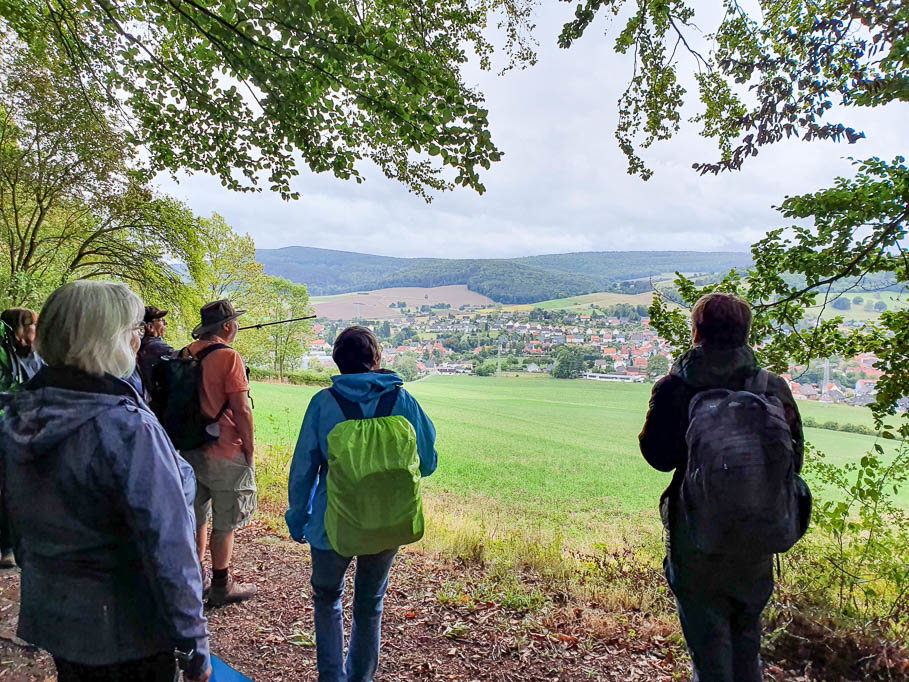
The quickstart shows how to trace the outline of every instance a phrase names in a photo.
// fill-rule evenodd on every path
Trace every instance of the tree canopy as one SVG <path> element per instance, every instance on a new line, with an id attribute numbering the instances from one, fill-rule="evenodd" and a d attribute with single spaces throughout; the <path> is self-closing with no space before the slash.
<path id="1" fill-rule="evenodd" d="M 35 305 L 57 286 L 72 279 L 105 277 L 129 282 L 144 293 L 174 295 L 181 286 L 180 276 L 168 263 L 175 258 L 191 264 L 199 254 L 192 213 L 177 201 L 157 193 L 131 170 L 132 155 L 121 128 L 104 113 L 102 93 L 83 84 L 69 68 L 45 55 L 14 48 L 6 41 L 0 62 L 0 254 L 3 264 L 0 274 L 0 299 L 11 305 Z"/>
<path id="2" fill-rule="evenodd" d="M 129 143 L 146 151 L 151 171 L 179 170 L 211 172 L 233 190 L 257 189 L 262 177 L 285 198 L 298 196 L 292 184 L 300 158 L 313 171 L 361 181 L 361 160 L 370 159 L 386 175 L 428 199 L 427 191 L 447 189 L 457 184 L 484 191 L 479 172 L 502 157 L 491 138 L 482 94 L 464 83 L 460 70 L 473 51 L 483 68 L 490 68 L 493 47 L 482 31 L 495 16 L 505 31 L 509 64 L 529 63 L 535 59 L 528 33 L 529 9 L 516 0 L 426 0 L 410 4 L 325 0 L 292 3 L 285 0 L 124 0 L 116 3 L 103 0 L 2 0 L 0 15 L 21 41 L 67 62 L 86 87 L 102 91 L 129 125 Z"/>
<path id="3" fill-rule="evenodd" d="M 844 140 L 853 144 L 865 134 L 836 119 L 853 107 L 876 106 L 909 99 L 909 65 L 906 47 L 909 7 L 890 0 L 785 0 L 759 0 L 753 13 L 739 0 L 716 0 L 713 7 L 722 11 L 720 23 L 703 35 L 693 2 L 682 0 L 587 0 L 577 6 L 574 19 L 564 25 L 558 43 L 566 49 L 583 36 L 599 14 L 626 12 L 627 21 L 615 41 L 615 52 L 634 55 L 633 73 L 620 101 L 616 137 L 629 162 L 629 171 L 649 178 L 651 173 L 638 151 L 679 131 L 686 90 L 679 79 L 680 53 L 688 54 L 693 62 L 699 102 L 693 121 L 702 125 L 701 135 L 717 140 L 719 159 L 693 163 L 700 173 L 739 169 L 747 158 L 757 155 L 761 147 L 794 138 Z"/>

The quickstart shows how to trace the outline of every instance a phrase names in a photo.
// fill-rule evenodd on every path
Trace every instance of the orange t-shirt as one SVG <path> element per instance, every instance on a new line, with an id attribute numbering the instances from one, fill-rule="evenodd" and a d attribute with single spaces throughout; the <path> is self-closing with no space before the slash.
<path id="1" fill-rule="evenodd" d="M 214 418 L 228 401 L 230 393 L 246 392 L 250 389 L 243 360 L 239 353 L 231 348 L 215 350 L 202 360 L 202 374 L 201 405 L 203 413 L 210 418 Z M 219 419 L 219 439 L 204 448 L 207 454 L 231 460 L 242 453 L 242 441 L 233 418 L 232 410 L 228 406 Z M 200 340 L 189 345 L 189 353 L 194 356 L 207 347 L 216 343 L 227 343 L 217 336 L 210 340 Z"/>

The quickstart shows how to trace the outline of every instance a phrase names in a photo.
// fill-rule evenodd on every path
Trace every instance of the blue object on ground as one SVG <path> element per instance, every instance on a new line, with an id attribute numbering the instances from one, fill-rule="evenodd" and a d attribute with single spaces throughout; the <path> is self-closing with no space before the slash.
<path id="1" fill-rule="evenodd" d="M 211 655 L 212 675 L 209 682 L 252 682 L 252 680 L 234 669 L 214 655 Z"/>

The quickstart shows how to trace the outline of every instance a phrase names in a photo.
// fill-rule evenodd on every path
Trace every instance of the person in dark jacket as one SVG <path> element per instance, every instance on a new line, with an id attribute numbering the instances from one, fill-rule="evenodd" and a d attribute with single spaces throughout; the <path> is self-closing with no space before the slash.
<path id="1" fill-rule="evenodd" d="M 154 306 L 146 306 L 143 319 L 144 325 L 144 330 L 137 356 L 137 365 L 146 394 L 151 390 L 154 367 L 160 362 L 163 357 L 172 357 L 176 355 L 177 351 L 164 341 L 167 325 L 166 316 L 169 310 L 161 310 Z"/>
<path id="2" fill-rule="evenodd" d="M 21 369 L 22 382 L 27 381 L 37 373 L 44 364 L 41 358 L 34 350 L 34 345 L 38 316 L 34 311 L 23 308 L 12 308 L 3 311 L 0 318 L 13 332 L 13 343 L 15 347 L 16 361 Z"/>
<path id="3" fill-rule="evenodd" d="M 209 635 L 202 605 L 202 583 L 195 547 L 192 501 L 196 490 L 192 469 L 178 455 L 157 419 L 125 378 L 132 374 L 140 336 L 143 330 L 141 301 L 123 284 L 78 280 L 53 292 L 38 318 L 37 347 L 47 365 L 18 392 L 0 394 L 0 489 L 7 504 L 21 575 L 19 637 L 52 653 L 60 682 L 80 680 L 129 680 L 139 682 L 172 682 L 177 674 L 175 649 L 190 654 L 185 679 L 196 682 L 210 678 Z"/>
<path id="4" fill-rule="evenodd" d="M 21 308 L 12 308 L 3 311 L 0 315 L 0 339 L 4 347 L 0 347 L 0 353 L 5 353 L 5 367 L 0 369 L 5 375 L 0 381 L 0 389 L 12 389 L 32 378 L 44 364 L 40 357 L 34 350 L 34 344 L 36 332 L 37 314 L 32 310 Z M 16 565 L 12 543 L 11 530 L 2 497 L 0 497 L 0 569 L 12 568 Z"/>
<path id="5" fill-rule="evenodd" d="M 681 624 L 693 663 L 693 682 L 751 682 L 762 678 L 760 658 L 760 616 L 773 591 L 772 555 L 716 555 L 700 552 L 692 541 L 680 505 L 680 490 L 688 459 L 686 437 L 691 399 L 699 392 L 713 388 L 745 390 L 746 382 L 760 371 L 753 351 L 747 344 L 751 321 L 751 308 L 742 297 L 714 292 L 703 297 L 692 308 L 693 348 L 677 359 L 667 376 L 655 383 L 645 424 L 639 437 L 641 452 L 649 464 L 660 471 L 675 473 L 660 501 L 660 512 L 668 537 L 664 571 L 676 599 Z M 771 373 L 766 394 L 777 397 L 782 404 L 792 439 L 796 474 L 801 470 L 804 446 L 801 418 L 787 383 Z"/>

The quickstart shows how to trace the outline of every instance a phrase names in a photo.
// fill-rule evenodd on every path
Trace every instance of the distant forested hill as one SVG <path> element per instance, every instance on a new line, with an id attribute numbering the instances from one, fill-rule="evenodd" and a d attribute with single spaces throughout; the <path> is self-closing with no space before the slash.
<path id="1" fill-rule="evenodd" d="M 460 284 L 502 303 L 526 303 L 602 291 L 636 292 L 650 290 L 649 276 L 675 271 L 709 274 L 747 267 L 751 263 L 750 254 L 727 252 L 595 252 L 547 255 L 512 259 L 456 259 L 400 258 L 304 247 L 257 250 L 257 257 L 269 275 L 284 277 L 292 281 L 307 284 L 312 295 L 325 295 L 403 286 L 429 287 Z"/>

